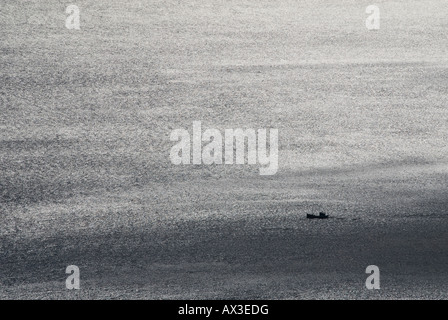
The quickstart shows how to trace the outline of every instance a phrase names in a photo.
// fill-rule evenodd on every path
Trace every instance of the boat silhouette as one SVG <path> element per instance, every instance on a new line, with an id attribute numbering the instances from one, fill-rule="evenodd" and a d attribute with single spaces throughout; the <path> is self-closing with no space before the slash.
<path id="1" fill-rule="evenodd" d="M 325 219 L 329 218 L 329 215 L 323 212 L 320 212 L 319 215 L 311 214 L 307 214 L 307 218 L 310 219 Z"/>

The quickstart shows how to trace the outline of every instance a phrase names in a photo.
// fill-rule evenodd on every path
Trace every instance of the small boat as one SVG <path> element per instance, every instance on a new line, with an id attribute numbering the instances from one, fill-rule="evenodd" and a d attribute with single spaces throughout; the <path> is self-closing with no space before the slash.
<path id="1" fill-rule="evenodd" d="M 319 215 L 309 214 L 307 214 L 307 218 L 310 219 L 325 219 L 329 218 L 329 215 L 323 212 L 320 212 Z"/>

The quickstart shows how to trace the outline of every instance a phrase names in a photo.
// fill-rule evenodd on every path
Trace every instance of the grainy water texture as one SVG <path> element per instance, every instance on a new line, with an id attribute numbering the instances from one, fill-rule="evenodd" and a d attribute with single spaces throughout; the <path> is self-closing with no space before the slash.
<path id="1" fill-rule="evenodd" d="M 0 3 L 0 114 L 0 299 L 36 298 L 91 299 L 322 299 L 448 299 L 448 225 L 448 2 L 444 0 L 375 1 L 381 12 L 381 29 L 369 31 L 365 26 L 367 1 L 344 0 L 248 1 L 116 1 L 9 1 Z M 259 176 L 258 165 L 173 165 L 170 160 L 170 132 L 179 128 L 191 130 L 193 121 L 202 121 L 202 128 L 278 128 L 279 169 L 276 175 Z M 367 290 L 365 269 L 376 264 L 381 271 L 381 290 Z M 80 8 L 81 30 L 66 29 L 66 7 L 72 3 Z M 71 264 L 80 268 L 81 290 L 67 290 L 65 268 Z M 306 213 L 328 212 L 330 219 L 306 220 Z"/>

